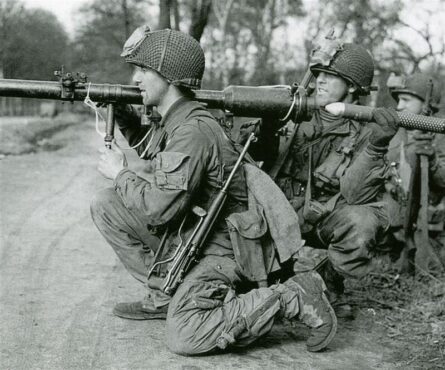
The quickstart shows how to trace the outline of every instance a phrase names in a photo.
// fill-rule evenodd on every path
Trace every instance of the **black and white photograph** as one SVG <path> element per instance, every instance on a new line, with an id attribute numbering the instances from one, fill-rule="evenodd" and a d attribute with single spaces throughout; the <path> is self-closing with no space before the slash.
<path id="1" fill-rule="evenodd" d="M 265 369 L 320 370 L 445 370 L 445 0 L 0 0 L 0 369 L 11 370 L 192 370 Z"/>

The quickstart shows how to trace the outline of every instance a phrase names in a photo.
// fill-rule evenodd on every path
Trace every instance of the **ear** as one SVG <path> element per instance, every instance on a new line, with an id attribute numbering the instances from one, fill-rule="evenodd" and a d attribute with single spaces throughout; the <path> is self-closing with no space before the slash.
<path id="1" fill-rule="evenodd" d="M 353 86 L 350 86 L 348 89 L 348 93 L 353 94 L 357 91 L 357 87 Z"/>

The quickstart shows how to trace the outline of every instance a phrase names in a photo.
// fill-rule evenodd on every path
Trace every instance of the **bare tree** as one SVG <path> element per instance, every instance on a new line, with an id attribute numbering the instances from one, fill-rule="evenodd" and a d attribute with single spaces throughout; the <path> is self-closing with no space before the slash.
<path id="1" fill-rule="evenodd" d="M 181 22 L 179 9 L 181 5 L 186 9 L 187 15 L 190 15 L 190 22 L 188 30 L 188 33 L 197 40 L 200 41 L 200 40 L 208 21 L 212 6 L 212 0 L 185 0 L 180 3 L 179 0 L 159 0 L 159 16 L 158 29 L 172 28 L 172 19 L 173 21 L 173 29 L 180 30 L 180 24 Z"/>
<path id="2" fill-rule="evenodd" d="M 211 9 L 212 4 L 212 0 L 193 0 L 191 7 L 191 22 L 189 30 L 189 34 L 197 40 L 200 41 L 201 37 L 208 22 L 209 16 Z"/>
<path id="3" fill-rule="evenodd" d="M 121 6 L 122 6 L 123 21 L 124 25 L 125 38 L 126 38 L 127 40 L 130 35 L 131 30 L 130 29 L 130 16 L 128 7 L 127 0 L 122 0 Z"/>
<path id="4" fill-rule="evenodd" d="M 172 0 L 159 0 L 159 16 L 158 29 L 162 29 L 171 28 L 171 10 Z"/>
<path id="5" fill-rule="evenodd" d="M 176 30 L 180 30 L 180 20 L 181 20 L 180 16 L 178 0 L 171 0 L 172 2 L 171 7 L 173 14 L 173 18 L 174 24 L 173 28 Z"/>
<path id="6" fill-rule="evenodd" d="M 73 52 L 73 69 L 87 72 L 92 81 L 107 82 L 127 83 L 133 70 L 130 66 L 122 61 L 119 57 L 124 43 L 134 29 L 145 22 L 144 12 L 146 5 L 146 0 L 93 0 L 79 9 L 79 18 L 84 21 L 78 26 L 75 39 L 72 46 Z"/>
<path id="7" fill-rule="evenodd" d="M 445 43 L 437 43 L 437 47 L 433 43 L 433 33 L 429 22 L 424 23 L 423 28 L 417 28 L 407 23 L 401 19 L 398 20 L 399 25 L 415 32 L 426 47 L 427 51 L 423 53 L 419 53 L 412 45 L 413 44 L 406 41 L 395 38 L 392 38 L 395 46 L 391 53 L 392 60 L 405 63 L 405 72 L 412 73 L 420 69 L 420 64 L 425 61 L 428 62 L 433 73 L 437 73 L 441 70 L 444 58 L 445 58 Z M 426 19 L 429 19 L 433 14 L 433 10 L 426 10 L 427 15 Z"/>
<path id="8" fill-rule="evenodd" d="M 30 10 L 26 9 L 20 1 L 5 0 L 0 2 L 0 68 L 4 77 L 9 78 L 40 79 L 52 76 L 54 71 L 63 63 L 68 51 L 68 37 L 63 27 L 57 19 L 54 14 L 40 9 Z"/>

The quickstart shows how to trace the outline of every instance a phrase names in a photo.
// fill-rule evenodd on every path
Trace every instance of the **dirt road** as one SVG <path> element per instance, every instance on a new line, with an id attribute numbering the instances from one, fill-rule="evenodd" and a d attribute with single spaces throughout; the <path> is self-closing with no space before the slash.
<path id="1" fill-rule="evenodd" d="M 1 369 L 264 369 L 391 369 L 401 367 L 394 362 L 391 347 L 381 340 L 382 332 L 380 326 L 372 321 L 372 310 L 360 312 L 358 318 L 351 322 L 340 322 L 339 333 L 327 352 L 312 355 L 306 351 L 304 341 L 308 331 L 277 326 L 269 336 L 250 348 L 218 356 L 182 357 L 170 353 L 164 346 L 164 323 L 160 321 L 126 321 L 113 316 L 111 310 L 115 302 L 140 299 L 144 293 L 143 288 L 126 273 L 110 248 L 95 229 L 89 215 L 89 200 L 97 190 L 110 184 L 96 172 L 97 149 L 103 145 L 90 122 L 64 129 L 48 139 L 58 151 L 41 151 L 31 154 L 4 157 L 0 162 L 1 249 L 0 272 L 0 327 Z"/>

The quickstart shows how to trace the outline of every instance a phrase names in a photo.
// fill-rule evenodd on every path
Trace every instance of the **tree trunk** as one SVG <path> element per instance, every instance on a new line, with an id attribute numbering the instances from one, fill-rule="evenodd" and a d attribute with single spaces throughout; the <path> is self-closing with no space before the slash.
<path id="1" fill-rule="evenodd" d="M 200 41 L 202 35 L 207 24 L 211 8 L 212 0 L 194 0 L 191 5 L 192 7 L 191 11 L 192 17 L 191 23 L 189 31 L 189 34 L 193 37 L 198 41 Z"/>
<path id="2" fill-rule="evenodd" d="M 171 6 L 171 10 L 173 14 L 174 28 L 176 30 L 180 31 L 180 18 L 179 9 L 178 0 L 172 0 Z"/>
<path id="3" fill-rule="evenodd" d="M 130 35 L 130 24 L 129 13 L 127 4 L 127 0 L 122 0 L 122 8 L 124 25 L 125 39 L 126 41 L 129 37 Z"/>
<path id="4" fill-rule="evenodd" d="M 159 0 L 159 11 L 160 9 L 159 18 L 158 29 L 162 29 L 171 28 L 171 22 L 170 20 L 172 0 Z"/>

